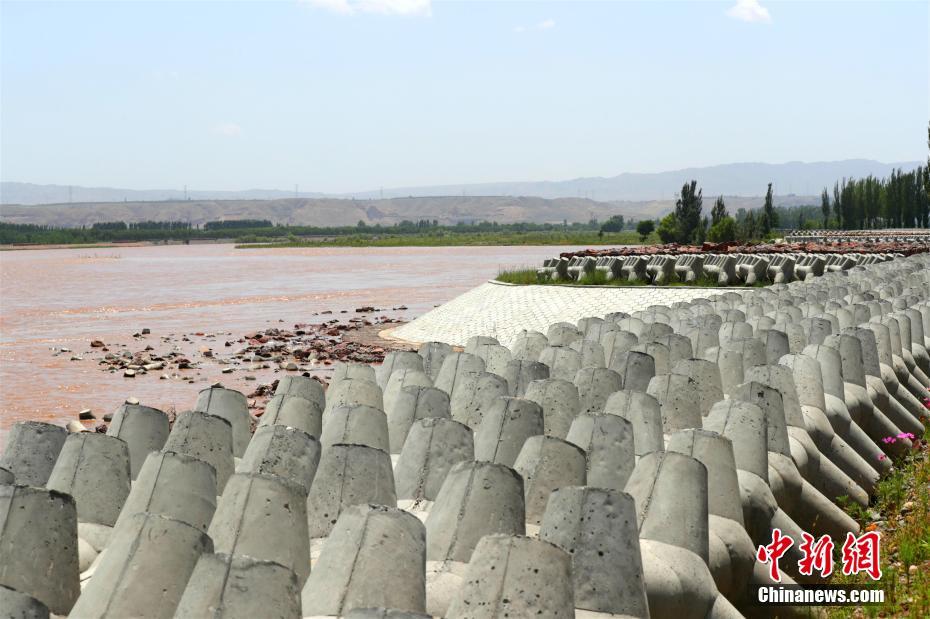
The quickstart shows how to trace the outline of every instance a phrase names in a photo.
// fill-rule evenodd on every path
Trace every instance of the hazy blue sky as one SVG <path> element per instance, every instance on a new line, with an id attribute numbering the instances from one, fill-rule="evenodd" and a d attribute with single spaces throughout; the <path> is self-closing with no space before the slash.
<path id="1" fill-rule="evenodd" d="M 241 189 L 255 187 L 339 192 L 395 186 L 490 181 L 560 179 L 746 161 L 829 160 L 862 157 L 890 162 L 925 158 L 930 99 L 930 2 L 784 2 L 745 0 L 718 2 L 434 2 L 426 0 L 309 0 L 301 2 L 4 2 L 0 3 L 2 67 L 0 105 L 0 176 L 7 181 L 148 188 Z"/>

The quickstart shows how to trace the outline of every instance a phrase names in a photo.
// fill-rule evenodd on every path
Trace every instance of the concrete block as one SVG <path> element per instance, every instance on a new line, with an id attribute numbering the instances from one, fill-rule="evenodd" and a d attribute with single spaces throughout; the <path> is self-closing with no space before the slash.
<path id="1" fill-rule="evenodd" d="M 669 438 L 668 450 L 677 452 L 695 458 L 705 466 L 708 476 L 709 543 L 709 566 L 718 590 L 726 596 L 736 599 L 744 598 L 755 560 L 755 546 L 746 531 L 740 499 L 740 488 L 731 440 L 710 430 L 690 429 L 674 433 Z"/>
<path id="2" fill-rule="evenodd" d="M 694 357 L 691 339 L 681 334 L 674 333 L 661 337 L 655 338 L 655 341 L 668 347 L 669 351 L 669 368 L 680 360 Z"/>
<path id="3" fill-rule="evenodd" d="M 322 432 L 323 418 L 323 408 L 313 401 L 294 395 L 275 395 L 267 404 L 264 412 L 257 423 L 259 428 L 273 425 L 296 428 L 310 435 L 319 438 Z"/>
<path id="4" fill-rule="evenodd" d="M 220 499 L 208 532 L 213 541 L 215 552 L 236 555 L 248 556 L 259 560 L 272 561 L 290 569 L 297 575 L 298 583 L 303 583 L 310 571 L 309 557 L 310 553 L 307 525 L 306 495 L 303 488 L 279 476 L 253 473 L 236 473 L 230 479 L 226 489 Z"/>
<path id="5" fill-rule="evenodd" d="M 655 359 L 646 353 L 631 350 L 614 359 L 615 363 L 611 368 L 621 377 L 621 388 L 633 391 L 645 392 L 650 381 L 656 374 Z"/>
<path id="6" fill-rule="evenodd" d="M 226 419 L 230 424 L 232 429 L 233 451 L 235 457 L 242 457 L 251 437 L 251 419 L 248 409 L 248 403 L 244 395 L 240 392 L 219 387 L 211 387 L 200 391 L 194 410 L 200 411 Z"/>
<path id="7" fill-rule="evenodd" d="M 553 543 L 571 556 L 575 608 L 628 617 L 649 618 L 649 612 L 644 583 L 635 505 L 632 497 L 626 493 L 592 487 L 563 487 L 552 493 L 539 534 L 541 540 Z"/>
<path id="8" fill-rule="evenodd" d="M 188 524 L 206 533 L 215 512 L 217 495 L 215 470 L 207 462 L 185 454 L 163 451 L 150 454 L 144 463 L 114 526 L 114 532 L 135 514 L 148 513 L 159 515 Z"/>
<path id="9" fill-rule="evenodd" d="M 124 403 L 115 412 L 106 434 L 123 440 L 127 445 L 129 452 L 131 476 L 135 480 L 144 462 L 150 453 L 160 451 L 163 447 L 169 434 L 169 423 L 168 416 L 161 410 L 141 405 Z"/>
<path id="10" fill-rule="evenodd" d="M 217 494 L 221 494 L 229 477 L 233 473 L 234 462 L 231 425 L 226 419 L 197 411 L 188 411 L 178 415 L 166 442 L 164 450 L 188 455 L 202 460 L 212 466 L 216 472 L 216 486 Z"/>
<path id="11" fill-rule="evenodd" d="M 0 585 L 0 609 L 3 609 L 9 619 L 49 619 L 50 614 L 47 606 L 38 600 L 28 595 L 2 585 Z"/>
<path id="12" fill-rule="evenodd" d="M 356 505 L 344 510 L 324 545 L 315 569 L 305 584 L 302 594 L 304 615 L 341 615 L 351 609 L 382 606 L 419 612 L 425 610 L 426 598 L 425 567 L 426 551 L 426 536 L 424 527 L 418 518 L 402 510 L 378 505 Z"/>
<path id="13" fill-rule="evenodd" d="M 293 571 L 277 563 L 257 560 L 249 557 L 217 553 L 205 553 L 200 556 L 177 607 L 175 617 L 212 617 L 216 619 L 240 617 L 260 617 L 288 619 L 301 618 L 300 589 Z"/>
<path id="14" fill-rule="evenodd" d="M 669 374 L 654 377 L 650 382 L 646 393 L 654 398 L 659 402 L 662 421 L 663 432 L 667 433 L 688 428 L 700 427 L 702 416 L 700 397 L 695 383 L 691 378 L 682 374 Z"/>
<path id="15" fill-rule="evenodd" d="M 539 354 L 539 362 L 549 367 L 549 378 L 556 378 L 571 381 L 582 366 L 582 357 L 581 353 L 567 346 L 548 346 Z"/>
<path id="16" fill-rule="evenodd" d="M 330 383 L 330 387 L 345 379 L 360 379 L 375 383 L 377 382 L 375 370 L 373 366 L 367 364 L 350 362 L 340 362 L 333 364 L 333 374 Z M 431 343 L 421 345 L 427 348 Z M 449 347 L 446 343 L 441 345 Z"/>
<path id="17" fill-rule="evenodd" d="M 467 372 L 460 376 L 450 398 L 450 406 L 452 418 L 474 429 L 480 425 L 487 411 L 498 397 L 506 396 L 511 392 L 506 380 L 502 377 L 488 372 Z"/>
<path id="18" fill-rule="evenodd" d="M 544 334 L 537 331 L 531 331 L 523 330 L 515 338 L 511 346 L 512 353 L 514 359 L 520 359 L 528 361 L 537 361 L 541 352 L 549 345 L 548 339 Z"/>
<path id="19" fill-rule="evenodd" d="M 173 616 L 186 586 L 201 554 L 212 552 L 213 546 L 209 536 L 191 525 L 156 514 L 139 513 L 134 515 L 115 532 L 106 552 L 102 554 L 92 577 L 87 583 L 72 611 L 72 617 L 110 617 L 169 618 Z"/>
<path id="20" fill-rule="evenodd" d="M 605 413 L 584 413 L 575 419 L 568 434 L 567 440 L 584 451 L 587 483 L 578 485 L 587 485 L 615 490 L 622 490 L 630 476 L 635 465 L 635 446 L 633 424 L 623 417 Z"/>
<path id="21" fill-rule="evenodd" d="M 547 331 L 547 338 L 550 346 L 568 346 L 577 340 L 583 338 L 583 333 L 572 324 L 565 322 L 551 324 Z"/>
<path id="22" fill-rule="evenodd" d="M 468 562 L 479 540 L 484 536 L 499 533 L 515 535 L 523 535 L 525 528 L 523 479 L 513 469 L 489 462 L 462 462 L 453 466 L 446 478 L 425 523 L 427 535 L 427 559 L 431 561 L 453 561 Z"/>
<path id="23" fill-rule="evenodd" d="M 701 557 L 706 564 L 708 557 L 708 491 L 706 467 L 696 459 L 674 452 L 653 452 L 642 457 L 637 464 L 626 486 L 626 491 L 635 499 L 641 539 L 649 539 L 686 549 Z"/>
<path id="24" fill-rule="evenodd" d="M 381 365 L 376 367 L 376 382 L 384 390 L 391 375 L 396 371 L 405 369 L 423 372 L 424 368 L 423 361 L 423 357 L 416 353 L 411 351 L 392 351 L 387 353 Z"/>
<path id="25" fill-rule="evenodd" d="M 621 390 L 609 396 L 603 412 L 621 417 L 631 422 L 634 437 L 635 453 L 637 457 L 652 451 L 660 451 L 664 449 L 663 427 L 661 409 L 659 402 L 655 397 L 643 392 Z"/>
<path id="26" fill-rule="evenodd" d="M 491 344 L 496 345 L 501 343 L 495 338 L 490 336 L 476 335 L 478 336 L 473 336 L 468 339 L 464 348 L 464 353 L 475 355 L 478 347 L 482 345 Z"/>
<path id="27" fill-rule="evenodd" d="M 463 374 L 467 372 L 484 372 L 486 368 L 484 360 L 476 356 L 469 353 L 464 353 L 452 352 L 445 357 L 440 370 L 434 382 L 434 387 L 438 388 L 451 395 L 453 393 L 456 383 Z"/>
<path id="28" fill-rule="evenodd" d="M 475 348 L 474 354 L 485 361 L 486 371 L 500 375 L 503 374 L 508 362 L 512 361 L 512 352 L 507 348 L 499 344 L 483 344 Z"/>
<path id="29" fill-rule="evenodd" d="M 329 387 L 331 388 L 327 391 L 323 417 L 325 419 L 328 413 L 338 407 L 366 406 L 383 411 L 384 407 L 382 389 L 375 383 L 360 379 L 345 379 Z"/>
<path id="30" fill-rule="evenodd" d="M 459 462 L 474 460 L 474 444 L 472 430 L 463 424 L 447 418 L 433 418 L 422 418 L 413 423 L 396 465 L 394 474 L 398 499 L 423 500 L 435 500 L 450 469 Z"/>
<path id="31" fill-rule="evenodd" d="M 697 394 L 702 416 L 706 416 L 713 404 L 724 399 L 720 369 L 715 363 L 702 359 L 681 360 L 672 367 L 672 373 L 682 375 L 690 378 L 693 391 Z"/>
<path id="32" fill-rule="evenodd" d="M 585 452 L 577 445 L 555 437 L 539 435 L 527 438 L 514 464 L 514 470 L 522 476 L 524 481 L 525 507 L 525 515 L 527 522 L 536 525 L 541 524 L 550 495 L 556 489 L 565 486 L 586 486 L 586 472 L 587 464 Z"/>
<path id="33" fill-rule="evenodd" d="M 570 556 L 553 544 L 535 539 L 505 535 L 489 535 L 481 540 L 468 567 L 468 572 L 462 588 L 452 603 L 446 616 L 450 619 L 495 619 L 502 616 L 525 617 L 536 616 L 569 619 L 575 616 Z"/>
<path id="34" fill-rule="evenodd" d="M 45 485 L 68 435 L 66 428 L 42 422 L 27 421 L 17 423 L 12 426 L 6 440 L 6 446 L 0 464 L 3 468 L 13 473 L 17 484 L 41 487 Z"/>
<path id="35" fill-rule="evenodd" d="M 637 352 L 646 354 L 652 357 L 655 369 L 654 374 L 665 374 L 670 372 L 671 366 L 670 362 L 671 354 L 669 348 L 665 344 L 655 341 L 650 340 L 638 344 L 631 349 L 631 352 Z"/>
<path id="36" fill-rule="evenodd" d="M 451 346 L 443 342 L 425 342 L 419 346 L 417 353 L 423 358 L 423 370 L 430 378 L 434 383 L 437 378 L 445 357 L 454 351 Z"/>
<path id="37" fill-rule="evenodd" d="M 605 368 L 583 368 L 577 372 L 573 381 L 578 389 L 579 394 L 580 412 L 602 412 L 609 396 L 623 387 L 622 378 L 616 371 Z"/>
<path id="38" fill-rule="evenodd" d="M 529 361 L 514 359 L 507 363 L 501 375 L 506 381 L 510 390 L 508 395 L 516 397 L 523 397 L 529 384 L 538 380 L 544 380 L 549 378 L 549 367 L 542 363 L 535 361 Z M 593 342 L 587 343 L 597 345 Z"/>
<path id="39" fill-rule="evenodd" d="M 408 611 L 395 609 L 377 608 L 356 608 L 345 614 L 345 619 L 432 619 L 432 615 L 428 614 Z"/>
<path id="40" fill-rule="evenodd" d="M 385 451 L 362 445 L 333 445 L 323 451 L 317 473 L 307 499 L 307 514 L 311 539 L 327 536 L 343 510 L 353 505 L 367 503 L 396 507 L 396 496 L 390 456 Z"/>
<path id="41" fill-rule="evenodd" d="M 485 414 L 475 434 L 475 459 L 509 466 L 513 465 L 525 441 L 530 437 L 544 434 L 544 421 L 542 408 L 533 401 L 518 398 L 498 397 Z"/>
<path id="42" fill-rule="evenodd" d="M 297 375 L 290 375 L 281 377 L 273 395 L 299 396 L 316 404 L 319 408 L 324 409 L 327 397 L 322 384 L 315 378 Z M 371 375 L 366 372 L 364 375 Z"/>
<path id="43" fill-rule="evenodd" d="M 580 406 L 577 387 L 569 381 L 552 378 L 544 380 L 537 380 L 530 383 L 527 387 L 524 398 L 537 403 L 543 409 L 545 434 L 565 439 L 573 419 L 577 416 Z"/>
<path id="44" fill-rule="evenodd" d="M 384 413 L 390 415 L 397 399 L 402 389 L 409 386 L 432 387 L 432 381 L 424 372 L 417 370 L 409 370 L 405 369 L 394 371 L 388 381 L 387 385 L 383 391 L 383 395 Z"/>
<path id="45" fill-rule="evenodd" d="M 70 435 L 64 445 L 47 484 L 47 488 L 71 495 L 75 499 L 79 521 L 113 526 L 130 491 L 130 476 L 129 453 L 125 442 L 115 437 L 97 433 L 84 432 Z"/>
<path id="46" fill-rule="evenodd" d="M 0 489 L 0 584 L 35 599 L 56 615 L 67 615 L 80 594 L 78 562 L 77 515 L 74 499 L 66 494 L 38 487 L 15 485 L 2 485 Z M 27 608 L 35 606 L 24 602 Z"/>
<path id="47" fill-rule="evenodd" d="M 276 475 L 302 487 L 305 494 L 310 489 L 320 460 L 321 444 L 316 438 L 299 429 L 276 425 L 258 427 L 243 457 L 236 467 L 236 473 L 244 473 Z"/>
<path id="48" fill-rule="evenodd" d="M 569 346 L 581 354 L 581 359 L 582 367 L 606 367 L 604 350 L 599 341 L 587 339 L 577 340 Z"/>
<path id="49" fill-rule="evenodd" d="M 433 387 L 407 386 L 400 390 L 387 416 L 390 453 L 395 454 L 401 452 L 411 426 L 419 419 L 436 418 L 451 418 L 451 412 L 449 395 L 443 391 Z"/>
<path id="50" fill-rule="evenodd" d="M 610 367 L 614 366 L 621 357 L 639 343 L 639 338 L 633 332 L 618 330 L 611 330 L 604 334 L 600 342 L 604 350 L 606 366 Z"/>
<path id="51" fill-rule="evenodd" d="M 323 431 L 319 441 L 324 450 L 335 444 L 350 444 L 365 445 L 388 453 L 390 450 L 388 432 L 388 419 L 384 412 L 371 406 L 359 405 L 353 406 L 339 406 L 332 409 L 325 415 Z"/>

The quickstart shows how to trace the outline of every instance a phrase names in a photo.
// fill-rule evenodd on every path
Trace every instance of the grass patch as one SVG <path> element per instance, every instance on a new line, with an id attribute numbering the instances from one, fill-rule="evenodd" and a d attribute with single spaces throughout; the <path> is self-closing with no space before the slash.
<path id="1" fill-rule="evenodd" d="M 645 280 L 632 280 L 618 279 L 608 280 L 603 270 L 583 275 L 581 279 L 568 281 L 554 281 L 550 279 L 539 280 L 536 267 L 521 267 L 516 269 L 500 270 L 495 280 L 505 283 L 521 285 L 589 285 L 623 287 L 634 287 L 651 286 L 652 284 Z M 700 287 L 715 288 L 720 287 L 716 279 L 708 276 L 703 276 L 692 282 L 686 282 L 674 281 L 659 287 Z M 764 281 L 755 283 L 752 287 L 763 287 L 770 284 Z"/>
<path id="2" fill-rule="evenodd" d="M 444 232 L 417 234 L 362 234 L 324 238 L 275 241 L 264 243 L 238 243 L 235 248 L 291 248 L 314 247 L 347 247 L 474 246 L 569 245 L 643 245 L 637 232 L 629 231 L 599 235 L 597 231 L 575 231 L 565 230 L 522 232 L 494 232 L 472 233 Z M 653 234 L 645 241 L 651 244 L 659 241 Z"/>
<path id="3" fill-rule="evenodd" d="M 823 619 L 870 618 L 930 618 L 930 452 L 925 441 L 919 441 L 916 448 L 909 455 L 895 463 L 895 470 L 878 484 L 875 498 L 869 510 L 859 508 L 847 510 L 859 523 L 864 530 L 878 529 L 881 533 L 882 580 L 877 583 L 885 590 L 886 600 L 881 606 L 820 608 L 820 615 Z M 847 576 L 835 572 L 830 582 L 838 584 L 872 584 L 871 579 L 866 575 Z"/>

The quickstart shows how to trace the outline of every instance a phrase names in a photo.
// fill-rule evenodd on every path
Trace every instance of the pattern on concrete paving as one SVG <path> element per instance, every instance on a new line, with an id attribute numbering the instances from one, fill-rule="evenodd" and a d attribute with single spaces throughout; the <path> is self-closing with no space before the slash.
<path id="1" fill-rule="evenodd" d="M 580 318 L 588 316 L 602 316 L 610 312 L 632 312 L 646 309 L 649 305 L 666 305 L 727 292 L 734 292 L 733 288 L 694 288 L 563 286 L 521 286 L 488 281 L 407 324 L 389 332 L 391 336 L 411 342 L 441 341 L 454 345 L 464 346 L 470 337 L 480 335 L 493 336 L 505 346 L 510 346 L 521 330 L 535 330 L 545 333 L 550 324 L 562 321 L 574 323 Z"/>

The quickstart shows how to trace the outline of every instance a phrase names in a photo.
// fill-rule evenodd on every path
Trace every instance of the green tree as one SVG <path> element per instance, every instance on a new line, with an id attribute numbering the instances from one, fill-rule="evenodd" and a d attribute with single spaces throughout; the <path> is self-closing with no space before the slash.
<path id="1" fill-rule="evenodd" d="M 762 213 L 760 224 L 760 232 L 763 237 L 767 237 L 770 233 L 778 224 L 778 218 L 774 208 L 773 199 L 772 183 L 769 182 Z"/>
<path id="2" fill-rule="evenodd" d="M 725 216 L 711 226 L 707 233 L 707 240 L 711 242 L 718 243 L 729 241 L 735 241 L 737 237 L 737 227 L 736 222 L 731 216 Z"/>
<path id="3" fill-rule="evenodd" d="M 663 243 L 671 243 L 678 242 L 682 235 L 680 225 L 675 213 L 668 213 L 660 222 L 656 231 Z"/>
<path id="4" fill-rule="evenodd" d="M 830 197 L 827 188 L 825 187 L 821 195 L 821 209 L 823 217 L 823 227 L 826 228 L 829 226 L 829 219 L 831 210 Z"/>
<path id="5" fill-rule="evenodd" d="M 655 227 L 653 220 L 647 219 L 637 222 L 636 230 L 640 237 L 641 242 L 645 243 L 650 234 L 654 231 Z"/>
<path id="6" fill-rule="evenodd" d="M 724 202 L 723 196 L 721 194 L 716 200 L 711 212 L 711 226 L 715 225 L 725 218 L 730 216 L 729 215 Z"/>
<path id="7" fill-rule="evenodd" d="M 756 239 L 759 233 L 758 223 L 754 210 L 749 210 L 745 217 L 742 221 L 738 229 L 738 238 L 743 241 L 750 241 Z"/>
<path id="8" fill-rule="evenodd" d="M 680 196 L 676 203 L 674 215 L 679 233 L 677 242 L 688 243 L 696 240 L 703 231 L 697 231 L 701 224 L 702 198 L 702 190 L 698 189 L 696 179 L 683 185 Z"/>
<path id="9" fill-rule="evenodd" d="M 601 233 L 610 233 L 621 232 L 625 226 L 624 215 L 614 215 L 601 225 L 600 230 Z"/>

